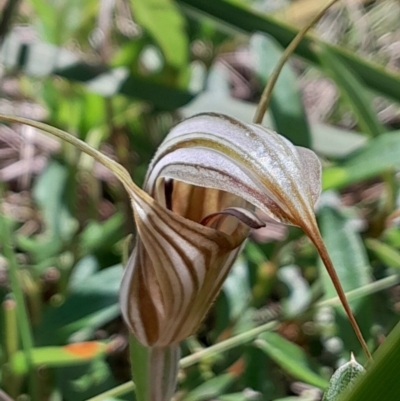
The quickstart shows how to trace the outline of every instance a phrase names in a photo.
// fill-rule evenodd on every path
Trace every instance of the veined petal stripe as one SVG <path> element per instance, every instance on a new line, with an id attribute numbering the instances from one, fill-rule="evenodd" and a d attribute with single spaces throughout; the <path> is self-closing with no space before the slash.
<path id="1" fill-rule="evenodd" d="M 164 313 L 163 320 L 168 320 L 170 316 L 174 316 L 182 305 L 186 306 L 189 301 L 187 294 L 193 294 L 192 287 L 193 281 L 184 269 L 177 270 L 174 267 L 185 262 L 164 237 L 168 235 L 164 232 L 165 227 L 155 224 L 151 216 L 147 214 L 146 222 L 141 221 L 137 224 L 139 233 L 144 246 L 147 250 L 151 248 L 152 252 L 146 251 L 152 263 L 155 274 L 158 278 L 158 281 L 162 296 L 162 301 L 164 309 Z"/>

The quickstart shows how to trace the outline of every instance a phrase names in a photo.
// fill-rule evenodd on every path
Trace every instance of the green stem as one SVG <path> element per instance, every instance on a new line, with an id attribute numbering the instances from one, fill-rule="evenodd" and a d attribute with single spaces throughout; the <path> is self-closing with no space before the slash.
<path id="1" fill-rule="evenodd" d="M 4 363 L 9 363 L 12 356 L 18 349 L 18 326 L 16 310 L 16 302 L 12 299 L 8 299 L 3 302 L 4 326 L 4 332 L 2 338 L 2 344 L 4 348 L 4 359 L 0 364 L 6 368 L 2 370 L 2 386 L 10 395 L 15 396 L 18 394 L 18 390 L 21 383 L 21 378 L 12 374 Z"/>
<path id="2" fill-rule="evenodd" d="M 279 61 L 271 75 L 259 101 L 256 112 L 254 117 L 253 122 L 257 124 L 261 124 L 265 113 L 268 108 L 272 93 L 273 89 L 284 66 L 294 51 L 301 42 L 307 33 L 312 27 L 325 13 L 332 5 L 339 0 L 331 0 L 305 27 L 301 29 L 284 51 Z"/>
<path id="3" fill-rule="evenodd" d="M 8 267 L 12 292 L 14 296 L 16 304 L 16 313 L 22 345 L 27 363 L 29 367 L 29 382 L 30 394 L 33 400 L 38 400 L 38 389 L 36 381 L 34 364 L 33 363 L 32 350 L 34 346 L 32 334 L 27 309 L 25 303 L 24 297 L 18 277 L 18 263 L 10 242 L 11 235 L 8 223 L 3 215 L 0 215 L 0 235 L 3 248 L 4 257 L 8 260 Z"/>
<path id="4" fill-rule="evenodd" d="M 13 299 L 8 299 L 3 302 L 4 324 L 4 339 L 3 341 L 6 361 L 8 362 L 13 354 L 18 350 L 18 328 L 16 310 L 16 303 Z"/>
<path id="5" fill-rule="evenodd" d="M 180 364 L 180 368 L 187 368 L 196 364 L 206 358 L 211 357 L 252 341 L 260 334 L 266 331 L 270 331 L 276 328 L 281 323 L 275 320 L 235 336 L 181 359 Z M 395 274 L 346 293 L 346 296 L 349 301 L 361 298 L 391 287 L 400 283 L 400 275 Z M 108 398 L 121 396 L 134 390 L 136 385 L 130 381 L 125 383 L 87 400 L 88 401 L 103 401 Z M 320 301 L 315 304 L 313 308 L 319 308 L 329 306 L 337 306 L 341 305 L 340 297 L 334 297 L 327 300 Z"/>
<path id="6" fill-rule="evenodd" d="M 173 395 L 176 387 L 178 369 L 179 365 L 180 349 L 179 345 L 172 345 L 164 347 L 149 347 L 141 345 L 134 336 L 130 334 L 130 355 L 132 371 L 132 375 L 136 386 L 135 392 L 137 401 L 171 401 Z"/>

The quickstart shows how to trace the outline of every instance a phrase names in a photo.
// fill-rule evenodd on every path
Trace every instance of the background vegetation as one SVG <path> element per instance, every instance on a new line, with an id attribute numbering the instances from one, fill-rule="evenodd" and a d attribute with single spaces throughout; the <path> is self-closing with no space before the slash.
<path id="1" fill-rule="evenodd" d="M 0 36 L 1 93 L 0 112 L 41 120 L 74 134 L 126 166 L 137 183 L 141 183 L 151 156 L 172 125 L 187 116 L 206 111 L 221 112 L 251 122 L 259 96 L 282 52 L 296 33 L 327 1 L 223 0 L 55 0 L 1 1 Z M 0 400 L 9 400 L 2 391 L 17 399 L 49 400 L 84 401 L 130 380 L 126 330 L 121 320 L 118 304 L 118 289 L 122 273 L 121 258 L 126 236 L 134 231 L 128 197 L 108 171 L 77 151 L 27 126 L 0 126 L 1 253 L 0 258 Z M 400 200 L 398 172 L 400 165 L 400 4 L 395 0 L 347 0 L 332 8 L 299 47 L 278 81 L 264 125 L 272 127 L 295 143 L 316 150 L 323 163 L 323 193 L 317 211 L 321 232 L 370 348 L 377 349 L 400 318 Z M 315 250 L 300 230 L 269 222 L 266 228 L 254 232 L 199 333 L 185 342 L 178 397 L 181 401 L 319 400 L 334 370 L 355 354 L 360 364 L 366 361 Z M 95 399 L 134 399 L 129 385 Z M 391 343 L 398 352 L 397 335 Z M 20 309 L 22 296 L 28 310 Z"/>

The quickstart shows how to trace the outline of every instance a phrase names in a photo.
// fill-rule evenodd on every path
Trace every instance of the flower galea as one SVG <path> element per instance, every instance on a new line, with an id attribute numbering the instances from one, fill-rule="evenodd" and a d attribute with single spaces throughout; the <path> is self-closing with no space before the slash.
<path id="1" fill-rule="evenodd" d="M 313 209 L 321 190 L 321 167 L 317 156 L 310 150 L 295 146 L 279 134 L 259 125 L 245 124 L 233 118 L 218 114 L 201 114 L 185 120 L 172 129 L 160 146 L 149 167 L 143 189 L 149 196 L 143 197 L 132 193 L 132 202 L 138 234 L 134 251 L 126 267 L 120 295 L 121 307 L 126 324 L 143 345 L 162 347 L 178 343 L 195 332 L 220 290 L 225 279 L 251 228 L 260 228 L 263 224 L 254 212 L 257 207 L 277 221 L 302 227 L 305 232 L 311 236 L 318 234 Z"/>

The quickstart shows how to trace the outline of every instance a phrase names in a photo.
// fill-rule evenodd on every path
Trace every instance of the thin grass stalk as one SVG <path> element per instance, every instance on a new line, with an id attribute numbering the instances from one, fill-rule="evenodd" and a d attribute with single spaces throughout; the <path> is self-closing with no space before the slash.
<path id="1" fill-rule="evenodd" d="M 18 343 L 19 339 L 18 330 L 18 323 L 16 311 L 16 302 L 12 299 L 8 299 L 4 301 L 2 306 L 4 319 L 4 333 L 2 333 L 2 343 L 4 351 L 4 357 L 2 363 L 3 368 L 2 371 L 2 387 L 12 396 L 17 396 L 19 387 L 21 383 L 21 378 L 16 376 L 9 371 L 7 363 L 9 363 L 12 356 L 18 349 Z"/>
<path id="2" fill-rule="evenodd" d="M 261 124 L 265 113 L 267 111 L 271 98 L 273 90 L 281 72 L 284 66 L 291 56 L 297 47 L 301 42 L 304 38 L 307 33 L 320 19 L 330 7 L 340 0 L 331 0 L 321 11 L 316 14 L 313 18 L 305 27 L 301 29 L 292 41 L 287 47 L 284 51 L 277 65 L 271 75 L 265 87 L 260 100 L 258 104 L 257 109 L 253 121 L 254 123 Z"/>
<path id="3" fill-rule="evenodd" d="M 39 400 L 38 386 L 36 380 L 36 373 L 33 361 L 32 351 L 34 347 L 33 338 L 27 309 L 18 276 L 18 263 L 10 242 L 11 234 L 5 216 L 0 214 L 0 233 L 3 250 L 4 255 L 8 262 L 8 268 L 11 285 L 11 289 L 15 299 L 16 305 L 16 313 L 21 340 L 22 345 L 27 363 L 29 367 L 29 389 L 32 400 L 37 401 Z"/>
<path id="4" fill-rule="evenodd" d="M 18 351 L 18 327 L 16 309 L 16 302 L 12 299 L 8 299 L 3 302 L 2 306 L 4 317 L 4 331 L 3 344 L 5 352 L 5 360 L 8 362 L 13 354 Z"/>

